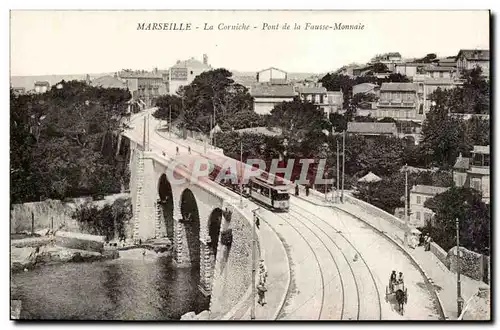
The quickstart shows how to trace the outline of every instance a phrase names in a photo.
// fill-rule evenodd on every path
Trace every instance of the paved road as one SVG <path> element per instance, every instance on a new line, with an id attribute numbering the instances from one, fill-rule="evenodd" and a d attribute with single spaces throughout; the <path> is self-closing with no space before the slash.
<path id="1" fill-rule="evenodd" d="M 421 274 L 404 254 L 389 241 L 355 218 L 328 207 L 321 207 L 300 199 L 292 197 L 290 213 L 276 213 L 266 210 L 261 211 L 267 225 L 284 240 L 291 267 L 291 274 L 287 274 L 290 270 L 280 264 L 281 269 L 273 269 L 273 280 L 286 282 L 287 277 L 291 275 L 291 285 L 283 306 L 271 306 L 267 307 L 282 310 L 279 319 L 381 320 L 401 320 L 405 319 L 420 320 L 438 319 L 439 315 Z M 159 134 L 156 129 L 160 123 L 150 116 L 150 148 L 159 154 L 163 151 L 170 156 L 174 156 L 178 145 L 180 153 L 177 160 L 191 160 L 196 152 L 204 153 L 206 146 L 170 137 L 165 133 Z M 404 315 L 396 311 L 392 300 L 386 298 L 385 292 L 391 270 L 403 271 L 409 296 Z M 134 129 L 130 133 L 137 141 L 142 141 L 143 122 L 141 113 L 130 122 Z M 279 294 L 271 291 L 267 294 L 281 296 L 286 285 L 281 282 Z M 250 201 L 245 201 L 250 209 L 256 206 Z M 188 153 L 187 145 L 191 145 L 192 155 Z M 280 299 L 273 297 L 272 301 L 279 303 Z"/>

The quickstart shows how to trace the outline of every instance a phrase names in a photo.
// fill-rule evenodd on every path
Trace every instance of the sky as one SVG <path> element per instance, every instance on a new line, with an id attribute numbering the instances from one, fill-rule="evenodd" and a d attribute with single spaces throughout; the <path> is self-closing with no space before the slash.
<path id="1" fill-rule="evenodd" d="M 202 60 L 203 54 L 207 54 L 209 63 L 214 67 L 224 67 L 231 70 L 255 72 L 273 66 L 289 72 L 324 73 L 353 62 L 365 63 L 376 54 L 388 52 L 400 52 L 405 58 L 422 57 L 429 53 L 435 53 L 439 56 L 456 55 L 461 48 L 489 49 L 489 11 L 484 11 L 11 11 L 10 52 L 12 76 L 26 75 L 74 74 L 113 72 L 126 68 L 150 70 L 155 67 L 167 69 L 178 61 L 193 57 Z M 191 31 L 145 31 L 137 30 L 138 23 L 191 23 Z M 363 30 L 304 30 L 306 22 L 316 25 L 332 25 L 336 23 L 365 25 Z M 247 31 L 222 31 L 217 28 L 220 23 L 226 25 L 247 24 L 252 27 Z M 264 23 L 270 24 L 290 24 L 290 30 L 261 30 Z M 204 30 L 205 23 L 215 26 L 213 31 Z M 295 23 L 301 26 L 302 30 L 292 30 Z"/>

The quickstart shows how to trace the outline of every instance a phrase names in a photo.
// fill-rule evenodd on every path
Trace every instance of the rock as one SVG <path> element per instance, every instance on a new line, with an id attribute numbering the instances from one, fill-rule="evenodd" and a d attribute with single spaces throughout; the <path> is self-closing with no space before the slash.
<path id="1" fill-rule="evenodd" d="M 199 320 L 209 320 L 209 317 L 210 315 L 208 310 L 206 310 L 202 311 L 199 315 L 198 313 L 197 318 Z"/>
<path id="2" fill-rule="evenodd" d="M 194 313 L 196 312 L 192 311 L 190 312 L 189 312 L 181 316 L 181 320 L 191 320 L 195 319 L 196 314 Z"/>
<path id="3" fill-rule="evenodd" d="M 55 239 L 56 245 L 70 249 L 85 250 L 97 252 L 101 253 L 104 248 L 105 237 L 101 236 L 91 235 L 78 233 L 59 231 L 55 235 Z"/>
<path id="4" fill-rule="evenodd" d="M 31 268 L 36 262 L 37 254 L 36 249 L 32 247 L 27 247 L 19 248 L 11 247 L 11 271 L 22 271 L 27 268 Z"/>
<path id="5" fill-rule="evenodd" d="M 22 304 L 21 300 L 11 300 L 11 319 L 17 320 L 20 319 Z"/>

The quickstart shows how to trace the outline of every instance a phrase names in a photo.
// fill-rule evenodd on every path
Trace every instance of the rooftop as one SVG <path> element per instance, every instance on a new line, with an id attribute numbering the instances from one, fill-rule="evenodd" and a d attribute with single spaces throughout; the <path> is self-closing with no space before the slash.
<path id="1" fill-rule="evenodd" d="M 47 81 L 37 81 L 33 84 L 36 86 L 50 86 L 50 83 Z"/>
<path id="2" fill-rule="evenodd" d="M 269 136 L 279 136 L 283 133 L 282 132 L 280 128 L 274 128 L 271 130 L 266 127 L 256 127 L 252 128 L 248 128 L 236 130 L 234 131 L 241 134 L 244 133 L 248 133 L 261 134 Z"/>
<path id="3" fill-rule="evenodd" d="M 490 59 L 490 52 L 489 50 L 479 49 L 461 49 L 458 54 L 457 57 L 458 58 L 462 56 L 468 60 L 472 60 L 489 61 Z"/>
<path id="4" fill-rule="evenodd" d="M 304 94 L 318 94 L 322 93 L 323 94 L 327 92 L 326 88 L 324 87 L 299 87 L 299 93 Z"/>
<path id="5" fill-rule="evenodd" d="M 348 122 L 347 133 L 370 134 L 397 134 L 397 128 L 395 123 L 390 123 L 368 122 Z"/>
<path id="6" fill-rule="evenodd" d="M 449 72 L 456 71 L 456 68 L 453 66 L 428 66 L 424 68 L 425 71 L 432 72 Z"/>
<path id="7" fill-rule="evenodd" d="M 287 73 L 286 71 L 279 69 L 275 67 L 271 67 L 264 69 L 260 71 L 257 72 L 259 73 L 270 70 L 274 70 L 279 71 L 283 73 Z"/>
<path id="8" fill-rule="evenodd" d="M 406 91 L 417 92 L 418 88 L 418 84 L 414 83 L 383 83 L 381 87 L 381 91 Z"/>
<path id="9" fill-rule="evenodd" d="M 412 193 L 416 193 L 430 195 L 434 196 L 442 193 L 449 189 L 448 187 L 429 186 L 427 185 L 415 185 L 411 190 Z"/>
<path id="10" fill-rule="evenodd" d="M 107 76 L 99 77 L 91 82 L 91 85 L 96 87 L 111 88 L 119 88 L 126 89 L 127 87 L 126 83 L 119 79 L 109 75 Z"/>
<path id="11" fill-rule="evenodd" d="M 356 89 L 356 94 L 361 93 L 365 93 L 370 92 L 379 87 L 377 84 L 367 83 L 362 83 L 354 86 L 353 85 L 353 90 Z M 354 91 L 353 94 L 354 96 Z"/>
<path id="12" fill-rule="evenodd" d="M 208 64 L 204 64 L 204 63 L 192 57 L 190 59 L 182 61 L 178 60 L 176 64 L 171 67 L 172 68 L 187 68 L 200 69 L 204 69 L 208 70 L 212 68 Z"/>
<path id="13" fill-rule="evenodd" d="M 484 154 L 490 154 L 490 149 L 489 145 L 487 146 L 474 146 L 472 151 L 473 153 Z"/>
<path id="14" fill-rule="evenodd" d="M 145 78 L 162 79 L 163 77 L 162 73 L 158 72 L 138 71 L 123 71 L 119 73 L 119 77 L 127 79 L 128 78 Z"/>
<path id="15" fill-rule="evenodd" d="M 289 85 L 279 85 L 257 84 L 259 85 L 254 85 L 250 88 L 250 92 L 251 96 L 256 97 L 287 97 L 294 98 L 295 94 L 293 86 Z"/>
<path id="16" fill-rule="evenodd" d="M 466 158 L 462 157 L 462 154 L 460 154 L 456 161 L 456 162 L 454 165 L 454 169 L 469 169 L 470 165 L 470 158 Z"/>

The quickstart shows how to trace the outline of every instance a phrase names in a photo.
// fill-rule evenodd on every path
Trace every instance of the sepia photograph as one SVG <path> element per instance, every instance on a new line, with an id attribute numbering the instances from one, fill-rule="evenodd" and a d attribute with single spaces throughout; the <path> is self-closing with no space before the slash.
<path id="1" fill-rule="evenodd" d="M 492 246 L 490 190 L 491 88 L 490 56 L 492 13 L 488 10 L 9 10 L 10 236 L 10 321 L 49 321 L 381 321 L 491 321 L 491 254 Z"/>

